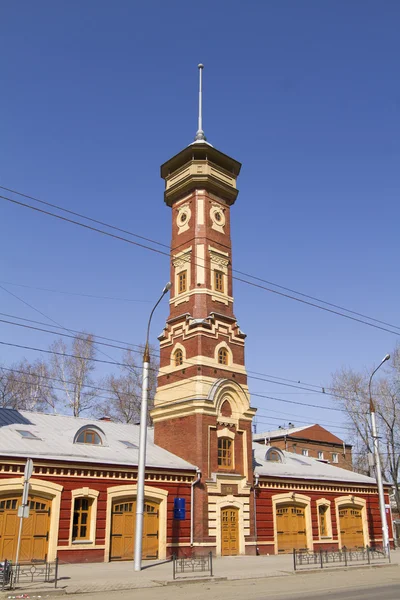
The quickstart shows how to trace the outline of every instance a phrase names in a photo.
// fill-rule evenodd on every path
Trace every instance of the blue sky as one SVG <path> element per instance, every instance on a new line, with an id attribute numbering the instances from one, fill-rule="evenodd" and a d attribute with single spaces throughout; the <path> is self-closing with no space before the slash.
<path id="1" fill-rule="evenodd" d="M 211 144 L 244 163 L 238 183 L 240 194 L 231 214 L 234 268 L 398 325 L 398 296 L 400 158 L 399 3 L 364 1 L 207 2 L 55 1 L 1 3 L 2 92 L 0 96 L 0 184 L 115 224 L 167 244 L 170 240 L 170 210 L 164 204 L 159 165 L 191 142 L 197 129 L 197 62 L 204 62 L 204 129 Z M 42 216 L 1 201 L 1 284 L 62 325 L 136 343 L 142 342 L 148 311 L 169 275 L 167 258 Z M 397 337 L 237 282 L 234 288 L 236 316 L 247 335 L 247 369 L 328 387 L 331 373 L 343 365 L 359 369 L 376 364 L 396 343 Z M 253 404 L 260 407 L 258 430 L 300 420 L 342 424 L 340 413 L 302 407 L 254 397 Z M 297 401 L 332 406 L 330 398 L 250 379 L 251 391 Z M 54 337 L 0 324 L 0 340 L 46 348 Z M 45 319 L 0 289 L 0 311 L 32 319 Z M 95 299 L 36 290 L 32 287 L 131 299 L 127 301 Z M 0 362 L 7 365 L 21 359 L 23 351 L 4 346 L 0 350 Z M 151 331 L 154 342 L 168 314 L 166 303 L 157 311 Z M 32 359 L 39 355 L 28 351 L 23 354 Z M 109 351 L 118 361 L 119 352 Z M 345 438 L 344 430 L 333 430 Z"/>

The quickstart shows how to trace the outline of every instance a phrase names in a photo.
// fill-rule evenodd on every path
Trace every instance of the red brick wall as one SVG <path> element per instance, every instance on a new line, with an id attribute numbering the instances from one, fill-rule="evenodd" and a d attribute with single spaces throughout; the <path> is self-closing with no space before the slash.
<path id="1" fill-rule="evenodd" d="M 340 467 L 349 470 L 353 470 L 352 459 L 352 453 L 350 448 L 346 448 L 346 453 L 344 454 L 342 445 L 339 446 L 321 441 L 312 441 L 287 438 L 285 442 L 285 439 L 271 440 L 271 445 L 302 456 L 302 449 L 308 449 L 308 457 L 318 458 L 318 452 L 321 451 L 324 453 L 324 460 L 328 460 L 331 465 Z M 338 463 L 332 463 L 332 453 L 336 453 L 338 456 Z"/>
<path id="2" fill-rule="evenodd" d="M 290 491 L 305 495 L 311 498 L 311 512 L 314 549 L 338 549 L 338 524 L 336 519 L 335 498 L 349 495 L 348 490 L 338 491 L 328 491 L 324 489 L 314 491 L 304 490 L 303 485 L 296 490 L 296 483 Z M 258 487 L 256 490 L 257 542 L 274 542 L 273 506 L 272 499 L 273 495 L 289 491 L 281 488 Z M 368 525 L 371 544 L 381 545 L 382 533 L 378 493 L 371 494 L 354 492 L 350 494 L 357 498 L 365 499 Z M 317 500 L 324 498 L 331 501 L 332 540 L 325 540 L 321 543 L 319 539 Z M 274 545 L 265 545 L 259 544 L 259 550 L 261 554 L 270 554 L 274 552 Z M 391 523 L 389 523 L 389 537 L 393 537 Z M 323 483 L 320 488 L 325 488 L 327 483 Z M 385 500 L 388 502 L 388 495 Z"/>
<path id="3" fill-rule="evenodd" d="M 84 487 L 99 491 L 97 504 L 96 545 L 105 545 L 107 501 L 107 489 L 112 486 L 135 484 L 137 480 L 131 479 L 102 479 L 90 477 L 54 477 L 34 474 L 33 478 L 55 483 L 64 487 L 61 496 L 60 516 L 58 538 L 58 546 L 68 546 L 72 509 L 72 490 Z M 178 542 L 185 543 L 190 542 L 190 505 L 191 487 L 190 482 L 177 482 L 169 481 L 169 475 L 165 473 L 163 481 L 146 481 L 147 485 L 168 491 L 167 504 L 167 556 L 171 555 L 174 551 L 171 544 Z M 59 559 L 66 562 L 100 562 L 104 560 L 104 549 L 90 549 L 89 547 L 78 550 L 58 550 Z M 173 516 L 174 497 L 186 498 L 186 518 L 182 521 L 174 521 Z M 0 474 L 0 479 L 15 477 L 15 473 Z M 95 466 L 96 470 L 102 470 L 101 466 Z M 121 470 L 115 469 L 116 473 Z M 107 466 L 102 469 L 107 470 Z"/>

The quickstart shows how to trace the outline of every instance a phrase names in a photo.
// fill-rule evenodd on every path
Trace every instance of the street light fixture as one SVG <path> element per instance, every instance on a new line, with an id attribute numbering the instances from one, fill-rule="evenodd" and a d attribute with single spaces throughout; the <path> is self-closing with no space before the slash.
<path id="1" fill-rule="evenodd" d="M 137 482 L 136 515 L 134 557 L 134 571 L 141 571 L 142 553 L 143 520 L 144 512 L 145 463 L 146 459 L 147 427 L 148 387 L 150 359 L 149 346 L 149 340 L 150 328 L 152 317 L 157 307 L 166 293 L 173 287 L 170 281 L 165 286 L 160 297 L 154 306 L 150 314 L 148 322 L 146 340 L 143 356 L 142 385 L 142 392 L 139 441 L 138 475 Z"/>
<path id="2" fill-rule="evenodd" d="M 372 373 L 369 380 L 369 389 L 370 411 L 371 425 L 374 449 L 376 478 L 377 482 L 379 498 L 379 503 L 382 526 L 382 543 L 385 554 L 388 554 L 389 550 L 389 539 L 385 505 L 384 491 L 383 487 L 381 466 L 379 450 L 379 439 L 377 433 L 375 414 L 375 405 L 372 398 L 371 385 L 372 379 L 374 375 L 383 364 L 390 359 L 390 355 L 388 353 L 378 366 Z"/>

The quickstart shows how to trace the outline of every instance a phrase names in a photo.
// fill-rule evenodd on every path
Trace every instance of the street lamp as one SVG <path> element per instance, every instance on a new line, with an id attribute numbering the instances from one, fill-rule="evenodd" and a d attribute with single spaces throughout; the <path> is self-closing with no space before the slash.
<path id="1" fill-rule="evenodd" d="M 391 358 L 389 354 L 387 354 L 378 366 L 372 373 L 369 380 L 369 389 L 370 411 L 371 425 L 374 449 L 376 478 L 377 482 L 379 498 L 379 503 L 382 526 L 382 531 L 383 537 L 382 541 L 385 554 L 388 554 L 389 541 L 388 528 L 386 516 L 385 502 L 380 458 L 379 451 L 379 439 L 377 434 L 375 414 L 375 405 L 372 398 L 371 388 L 371 384 L 373 376 L 384 363 Z"/>
<path id="2" fill-rule="evenodd" d="M 136 515 L 134 557 L 134 571 L 141 571 L 142 551 L 143 521 L 144 505 L 145 470 L 146 454 L 147 430 L 148 385 L 150 360 L 149 345 L 149 338 L 151 321 L 155 310 L 164 296 L 171 288 L 172 284 L 169 281 L 165 286 L 160 297 L 152 309 L 148 322 L 146 340 L 143 356 L 142 385 L 142 392 L 139 441 L 138 475 L 137 482 Z"/>

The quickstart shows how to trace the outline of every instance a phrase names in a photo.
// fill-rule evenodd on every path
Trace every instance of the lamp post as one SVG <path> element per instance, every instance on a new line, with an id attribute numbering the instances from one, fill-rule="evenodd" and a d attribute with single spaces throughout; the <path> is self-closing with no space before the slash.
<path id="1" fill-rule="evenodd" d="M 374 375 L 385 362 L 390 359 L 390 355 L 388 353 L 378 366 L 372 373 L 369 380 L 369 389 L 370 411 L 371 425 L 374 449 L 376 478 L 377 482 L 379 498 L 379 503 L 382 526 L 382 539 L 383 549 L 386 555 L 388 553 L 389 541 L 388 528 L 386 514 L 384 493 L 380 458 L 379 451 L 379 439 L 377 434 L 375 414 L 375 405 L 372 398 L 371 385 L 372 379 Z"/>
<path id="2" fill-rule="evenodd" d="M 135 535 L 134 558 L 134 571 L 141 571 L 142 553 L 143 520 L 144 504 L 145 470 L 146 454 L 147 432 L 148 385 L 150 360 L 149 345 L 149 338 L 151 321 L 155 310 L 164 296 L 171 288 L 172 284 L 169 281 L 164 288 L 160 297 L 154 306 L 150 314 L 148 322 L 145 347 L 143 356 L 142 387 L 141 412 L 140 421 L 139 448 L 137 488 L 136 511 Z"/>

